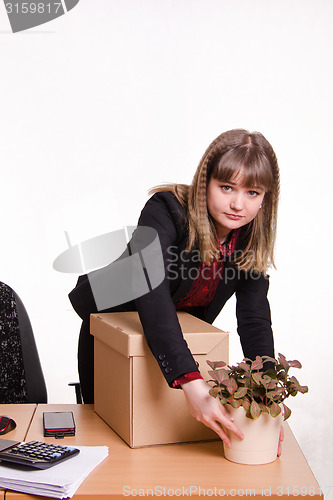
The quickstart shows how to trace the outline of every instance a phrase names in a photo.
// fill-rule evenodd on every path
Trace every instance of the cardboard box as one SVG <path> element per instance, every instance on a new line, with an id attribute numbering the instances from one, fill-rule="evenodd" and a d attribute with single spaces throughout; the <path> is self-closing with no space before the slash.
<path id="1" fill-rule="evenodd" d="M 155 359 L 147 346 L 140 320 L 136 312 L 107 313 L 91 315 L 91 333 L 94 337 L 95 350 L 95 411 L 132 448 L 152 445 L 217 439 L 217 435 L 203 424 L 195 420 L 189 413 L 183 391 L 178 389 L 171 389 L 166 382 Z M 179 312 L 178 315 L 183 334 L 205 380 L 209 380 L 207 359 L 228 361 L 229 345 L 228 333 L 223 332 L 215 327 L 184 312 Z"/>

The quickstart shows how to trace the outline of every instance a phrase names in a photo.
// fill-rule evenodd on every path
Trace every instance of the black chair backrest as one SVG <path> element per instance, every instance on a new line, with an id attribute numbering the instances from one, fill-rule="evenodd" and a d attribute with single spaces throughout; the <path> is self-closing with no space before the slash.
<path id="1" fill-rule="evenodd" d="M 7 285 L 0 281 L 0 403 L 47 403 L 47 394 L 45 382 L 31 325 L 27 312 L 19 296 Z"/>

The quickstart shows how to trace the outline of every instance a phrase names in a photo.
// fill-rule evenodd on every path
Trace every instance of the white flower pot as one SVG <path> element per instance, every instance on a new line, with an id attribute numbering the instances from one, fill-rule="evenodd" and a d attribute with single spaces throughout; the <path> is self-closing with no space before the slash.
<path id="1" fill-rule="evenodd" d="M 253 465 L 264 464 L 272 462 L 277 458 L 277 454 L 281 425 L 283 421 L 283 416 L 282 412 L 275 418 L 266 413 L 262 413 L 258 419 L 254 420 L 246 417 L 246 410 L 242 407 L 237 409 L 233 408 L 229 405 L 226 405 L 227 409 L 234 418 L 235 425 L 242 431 L 245 436 L 243 440 L 240 439 L 232 433 L 228 431 L 228 435 L 231 441 L 231 447 L 224 446 L 224 452 L 225 458 L 236 463 Z"/>

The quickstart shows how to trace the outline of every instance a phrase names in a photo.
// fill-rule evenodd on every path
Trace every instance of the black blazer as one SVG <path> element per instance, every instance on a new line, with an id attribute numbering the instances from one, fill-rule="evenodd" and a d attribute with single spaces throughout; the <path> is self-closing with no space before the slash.
<path id="1" fill-rule="evenodd" d="M 147 342 L 160 367 L 165 378 L 171 386 L 174 379 L 185 373 L 198 370 L 194 360 L 183 337 L 177 316 L 175 304 L 188 293 L 196 276 L 196 271 L 200 264 L 197 249 L 189 253 L 185 251 L 188 236 L 186 211 L 171 192 L 159 192 L 149 199 L 141 213 L 138 225 L 152 227 L 157 231 L 163 254 L 165 269 L 165 278 L 159 286 L 136 300 L 104 311 L 112 312 L 138 310 Z M 237 302 L 236 311 L 239 333 L 244 356 L 254 359 L 256 355 L 265 355 L 274 356 L 274 350 L 270 311 L 267 296 L 269 282 L 267 276 L 237 270 L 227 258 L 222 277 L 213 300 L 208 307 L 196 307 L 191 310 L 191 314 L 210 323 L 214 321 L 228 299 L 235 293 Z M 83 319 L 87 319 L 90 313 L 98 312 L 87 276 L 80 277 L 76 286 L 69 296 L 75 310 Z M 238 246 L 242 246 L 240 237 Z"/>

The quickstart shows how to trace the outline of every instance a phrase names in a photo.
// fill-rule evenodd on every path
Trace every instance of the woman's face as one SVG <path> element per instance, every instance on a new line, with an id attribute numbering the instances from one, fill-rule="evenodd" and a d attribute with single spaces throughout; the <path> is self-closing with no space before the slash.
<path id="1" fill-rule="evenodd" d="M 244 186 L 242 173 L 241 172 L 227 182 L 221 182 L 214 178 L 209 181 L 207 188 L 207 204 L 208 210 L 215 223 L 218 234 L 222 242 L 226 237 L 231 230 L 239 228 L 251 222 L 256 216 L 262 203 L 265 193 L 264 189 L 254 186 L 250 188 Z"/>

